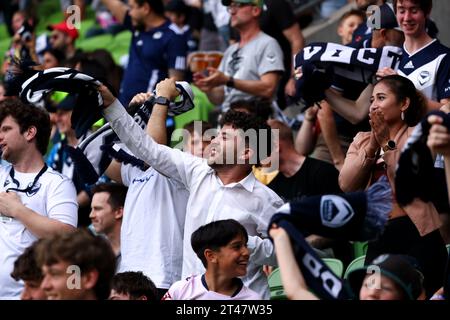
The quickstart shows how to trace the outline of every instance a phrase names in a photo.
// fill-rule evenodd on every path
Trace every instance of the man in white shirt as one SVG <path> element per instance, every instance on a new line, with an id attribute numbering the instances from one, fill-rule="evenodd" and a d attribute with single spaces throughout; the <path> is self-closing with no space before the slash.
<path id="1" fill-rule="evenodd" d="M 234 218 L 245 227 L 249 235 L 248 246 L 251 252 L 247 275 L 243 280 L 245 284 L 264 298 L 269 299 L 267 280 L 262 271 L 262 265 L 267 264 L 272 265 L 276 264 L 272 243 L 266 238 L 268 224 L 272 215 L 283 203 L 280 197 L 257 180 L 252 173 L 252 158 L 260 158 L 256 146 L 264 145 L 260 139 L 253 145 L 246 143 L 241 131 L 251 131 L 245 129 L 254 129 L 257 137 L 261 138 L 263 129 L 270 130 L 268 126 L 257 121 L 253 116 L 233 111 L 224 116 L 224 124 L 217 137 L 212 140 L 207 152 L 207 161 L 157 143 L 142 131 L 132 118 L 105 86 L 100 86 L 100 91 L 104 99 L 104 115 L 121 140 L 134 154 L 164 175 L 182 183 L 190 192 L 187 204 L 183 243 L 183 260 L 182 277 L 204 273 L 204 267 L 194 253 L 190 244 L 190 236 L 200 226 L 215 220 Z M 154 119 L 166 116 L 168 103 L 178 96 L 174 80 L 166 79 L 158 84 L 156 90 L 157 100 L 152 112 Z M 265 131 L 266 137 L 270 135 L 270 131 Z"/>
<path id="2" fill-rule="evenodd" d="M 0 145 L 2 153 L 2 159 L 8 161 L 10 165 L 0 167 L 0 299 L 19 299 L 24 284 L 16 281 L 10 276 L 14 262 L 23 251 L 39 238 L 57 233 L 72 231 L 77 225 L 77 209 L 76 192 L 72 181 L 68 178 L 47 167 L 43 158 L 47 148 L 50 134 L 50 123 L 48 113 L 42 109 L 29 105 L 24 105 L 19 99 L 9 99 L 0 103 Z"/>

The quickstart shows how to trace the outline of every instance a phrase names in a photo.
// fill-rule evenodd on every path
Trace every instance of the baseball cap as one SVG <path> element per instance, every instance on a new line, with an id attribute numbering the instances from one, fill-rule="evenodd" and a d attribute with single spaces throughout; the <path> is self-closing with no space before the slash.
<path id="1" fill-rule="evenodd" d="M 378 16 L 378 12 L 376 12 L 369 17 L 367 21 L 367 25 L 372 28 L 377 30 L 378 29 L 394 29 L 400 31 L 402 31 L 397 21 L 397 19 L 393 9 L 387 2 L 379 7 L 379 18 Z"/>
<path id="2" fill-rule="evenodd" d="M 231 3 L 231 2 L 247 4 L 252 4 L 259 7 L 263 7 L 263 0 L 222 0 L 222 4 L 225 6 L 229 6 Z"/>
<path id="3" fill-rule="evenodd" d="M 372 273 L 368 273 L 367 271 L 369 267 L 378 267 L 381 274 L 395 282 L 403 291 L 407 299 L 416 301 L 422 292 L 423 275 L 418 269 L 417 260 L 409 256 L 397 254 L 383 254 L 376 258 L 368 265 L 353 271 L 348 275 L 348 280 L 350 287 L 355 295 L 358 296 L 365 276 Z"/>
<path id="4" fill-rule="evenodd" d="M 79 34 L 76 28 L 72 26 L 68 26 L 66 22 L 67 21 L 62 21 L 62 22 L 48 26 L 47 29 L 51 31 L 56 30 L 60 31 L 66 34 L 72 38 L 74 40 L 78 38 Z"/>

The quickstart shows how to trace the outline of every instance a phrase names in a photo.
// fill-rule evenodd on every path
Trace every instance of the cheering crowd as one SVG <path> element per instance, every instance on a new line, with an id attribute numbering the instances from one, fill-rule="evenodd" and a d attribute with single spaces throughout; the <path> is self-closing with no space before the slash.
<path id="1" fill-rule="evenodd" d="M 305 43 L 299 23 L 288 0 L 141 0 L 61 1 L 62 9 L 75 3 L 85 16 L 88 5 L 94 8 L 99 25 L 82 34 L 84 38 L 130 34 L 128 53 L 117 61 L 107 48 L 90 51 L 76 46 L 82 35 L 68 20 L 46 26 L 49 33 L 37 36 L 33 27 L 38 23 L 28 9 L 40 0 L 21 1 L 21 11 L 5 5 L 2 10 L 12 36 L 3 64 L 0 86 L 0 299 L 118 300 L 267 300 L 274 298 L 269 279 L 278 272 L 286 299 L 317 300 L 448 300 L 450 296 L 450 217 L 450 49 L 439 42 L 437 27 L 430 18 L 433 0 L 354 0 L 352 9 L 341 16 L 337 32 L 343 43 Z M 337 274 L 325 261 L 332 258 L 347 266 L 363 255 L 364 263 L 345 274 Z M 360 256 L 353 253 L 357 242 L 368 246 Z"/>

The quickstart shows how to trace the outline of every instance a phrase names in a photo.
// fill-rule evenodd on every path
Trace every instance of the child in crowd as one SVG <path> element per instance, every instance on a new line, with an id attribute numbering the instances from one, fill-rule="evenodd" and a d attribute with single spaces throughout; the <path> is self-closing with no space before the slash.
<path id="1" fill-rule="evenodd" d="M 341 43 L 345 45 L 351 43 L 354 30 L 361 24 L 365 21 L 365 16 L 364 12 L 356 9 L 353 9 L 343 14 L 339 21 L 337 32 L 341 39 Z"/>
<path id="2" fill-rule="evenodd" d="M 109 300 L 157 300 L 157 290 L 155 285 L 152 280 L 151 280 L 141 272 L 133 272 L 129 271 L 127 272 L 117 273 L 112 280 L 111 287 L 111 291 L 110 295 Z"/>
<path id="3" fill-rule="evenodd" d="M 246 229 L 239 223 L 232 219 L 215 221 L 200 227 L 191 235 L 191 244 L 193 249 L 206 268 L 205 274 L 192 276 L 177 282 L 172 285 L 162 300 L 259 300 L 262 298 L 258 294 L 245 286 L 239 277 L 245 276 L 247 272 L 247 266 L 249 258 L 249 251 L 247 247 L 248 235 Z"/>

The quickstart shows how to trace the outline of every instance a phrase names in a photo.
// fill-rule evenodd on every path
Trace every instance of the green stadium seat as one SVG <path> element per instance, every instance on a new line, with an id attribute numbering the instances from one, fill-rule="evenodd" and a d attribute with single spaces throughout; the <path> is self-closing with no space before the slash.
<path id="1" fill-rule="evenodd" d="M 90 28 L 94 26 L 96 22 L 95 21 L 94 19 L 86 19 L 81 21 L 81 25 L 79 30 L 79 37 L 77 41 L 79 41 L 85 38 L 86 33 Z"/>
<path id="2" fill-rule="evenodd" d="M 114 41 L 115 45 L 125 45 L 129 46 L 131 41 L 132 35 L 130 31 L 122 31 L 114 36 Z"/>
<path id="3" fill-rule="evenodd" d="M 353 241 L 353 249 L 354 259 L 355 259 L 366 254 L 368 246 L 368 241 L 362 242 L 355 241 L 354 243 Z"/>
<path id="4" fill-rule="evenodd" d="M 6 51 L 10 48 L 11 40 L 10 38 L 0 39 L 0 68 L 3 64 L 3 63 L 5 56 Z"/>
<path id="5" fill-rule="evenodd" d="M 268 276 L 268 281 L 270 292 L 270 299 L 273 300 L 287 300 L 287 296 L 285 294 L 281 280 L 280 270 L 281 269 L 277 268 Z"/>
<path id="6" fill-rule="evenodd" d="M 9 33 L 8 32 L 6 24 L 2 23 L 1 25 L 0 23 L 0 41 L 4 41 L 5 39 L 9 39 L 10 37 Z"/>
<path id="7" fill-rule="evenodd" d="M 43 32 L 43 31 L 47 31 L 47 26 L 54 24 L 60 23 L 64 18 L 63 12 L 59 10 L 50 15 L 40 16 L 40 20 L 38 25 L 36 29 L 37 34 L 39 34 Z"/>
<path id="8" fill-rule="evenodd" d="M 86 51 L 93 51 L 97 49 L 107 49 L 109 52 L 112 46 L 113 39 L 112 35 L 108 34 L 103 34 L 105 35 L 101 35 L 86 39 L 82 39 L 82 40 L 76 42 L 77 49 L 78 48 L 80 48 Z"/>
<path id="9" fill-rule="evenodd" d="M 276 268 L 268 277 L 268 281 L 270 292 L 271 300 L 288 300 L 284 290 L 281 279 L 280 269 Z M 322 259 L 329 268 L 334 272 L 337 277 L 342 277 L 343 271 L 343 263 L 339 259 L 333 258 L 324 258 Z"/>
<path id="10" fill-rule="evenodd" d="M 348 266 L 346 270 L 344 275 L 344 279 L 347 279 L 349 273 L 352 271 L 356 269 L 361 268 L 364 266 L 365 259 L 365 255 L 363 255 L 353 260 Z"/>
<path id="11" fill-rule="evenodd" d="M 336 276 L 341 277 L 342 277 L 344 270 L 343 262 L 338 259 L 334 258 L 324 258 L 322 259 L 330 269 L 334 272 Z"/>

